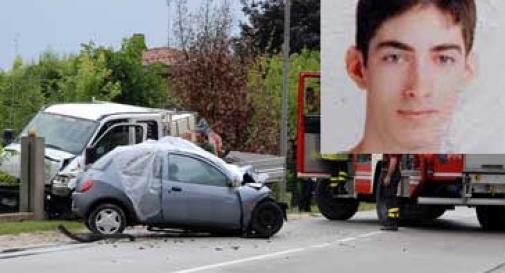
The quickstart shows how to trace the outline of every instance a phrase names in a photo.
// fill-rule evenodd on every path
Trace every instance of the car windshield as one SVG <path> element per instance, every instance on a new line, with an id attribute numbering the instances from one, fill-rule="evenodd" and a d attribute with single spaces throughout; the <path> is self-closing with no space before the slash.
<path id="1" fill-rule="evenodd" d="M 39 112 L 22 131 L 21 136 L 26 136 L 29 129 L 36 129 L 37 136 L 44 137 L 46 147 L 64 151 L 76 155 L 81 153 L 97 127 L 97 123 L 93 121 L 76 118 L 54 114 Z"/>

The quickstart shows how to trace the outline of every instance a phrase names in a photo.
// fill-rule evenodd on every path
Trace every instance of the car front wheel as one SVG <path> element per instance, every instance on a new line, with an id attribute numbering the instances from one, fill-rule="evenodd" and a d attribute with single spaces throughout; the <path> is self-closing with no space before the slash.
<path id="1" fill-rule="evenodd" d="M 89 215 L 87 220 L 89 228 L 91 231 L 97 234 L 107 235 L 114 234 L 119 234 L 123 232 L 126 226 L 126 219 L 124 211 L 119 206 L 112 204 L 103 204 L 96 207 Z"/>
<path id="2" fill-rule="evenodd" d="M 261 237 L 268 238 L 272 236 L 278 232 L 282 228 L 283 224 L 283 212 L 279 205 L 272 201 L 265 201 L 256 206 L 252 216 L 252 222 L 251 224 L 252 230 L 256 236 Z"/>

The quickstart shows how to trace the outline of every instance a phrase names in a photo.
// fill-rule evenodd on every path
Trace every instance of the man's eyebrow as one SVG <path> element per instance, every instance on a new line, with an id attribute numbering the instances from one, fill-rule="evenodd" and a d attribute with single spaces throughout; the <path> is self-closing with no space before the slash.
<path id="1" fill-rule="evenodd" d="M 463 50 L 461 46 L 457 44 L 441 44 L 443 45 L 439 45 L 432 48 L 431 51 L 437 51 L 435 52 L 451 50 L 455 50 L 462 54 L 463 52 Z"/>
<path id="2" fill-rule="evenodd" d="M 392 40 L 388 40 L 390 41 L 384 41 L 379 43 L 375 48 L 377 50 L 378 50 L 382 48 L 386 48 L 391 47 L 397 49 L 409 51 L 414 51 L 414 48 L 404 43 L 398 41 Z"/>

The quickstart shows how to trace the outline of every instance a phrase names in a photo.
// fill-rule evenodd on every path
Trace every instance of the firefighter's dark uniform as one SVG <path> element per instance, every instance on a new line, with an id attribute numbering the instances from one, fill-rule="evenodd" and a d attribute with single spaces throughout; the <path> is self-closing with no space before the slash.
<path id="1" fill-rule="evenodd" d="M 389 185 L 382 185 L 383 189 L 383 193 L 387 210 L 387 216 L 383 224 L 384 225 L 383 230 L 397 230 L 398 228 L 400 216 L 400 206 L 397 194 L 398 185 L 401 180 L 400 165 L 400 160 L 401 155 L 397 154 L 386 155 L 386 169 L 390 167 L 390 161 L 392 157 L 396 157 L 396 163 L 392 172 Z"/>
<path id="2" fill-rule="evenodd" d="M 338 186 L 341 182 L 345 182 L 349 178 L 347 165 L 349 160 L 349 154 L 343 153 L 338 153 L 336 154 L 321 154 L 321 158 L 328 161 L 332 161 L 334 166 L 330 172 L 330 186 L 334 187 Z"/>

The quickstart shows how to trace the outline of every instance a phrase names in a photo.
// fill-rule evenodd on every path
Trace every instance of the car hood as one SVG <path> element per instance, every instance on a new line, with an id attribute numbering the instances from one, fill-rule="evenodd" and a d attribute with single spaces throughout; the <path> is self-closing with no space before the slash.
<path id="1" fill-rule="evenodd" d="M 65 160 L 70 160 L 76 156 L 67 152 L 50 148 L 45 148 L 44 162 L 45 174 L 45 182 L 48 183 L 62 168 Z M 5 172 L 15 177 L 19 178 L 21 166 L 20 167 L 21 155 L 21 144 L 11 144 L 5 147 L 3 152 L 0 156 L 0 170 Z"/>

